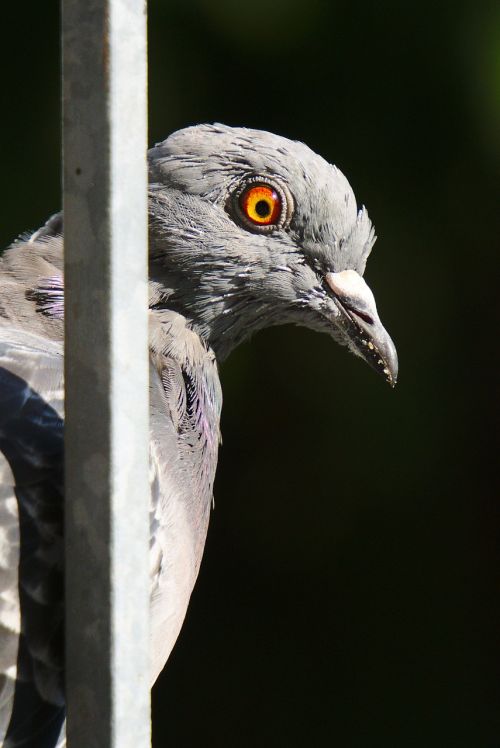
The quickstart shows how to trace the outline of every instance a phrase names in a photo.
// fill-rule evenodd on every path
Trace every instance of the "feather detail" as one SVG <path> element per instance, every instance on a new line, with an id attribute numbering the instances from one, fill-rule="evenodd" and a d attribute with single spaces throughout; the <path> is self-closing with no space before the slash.
<path id="1" fill-rule="evenodd" d="M 36 306 L 36 311 L 52 318 L 64 320 L 64 282 L 61 276 L 52 276 L 52 277 L 41 279 L 35 287 L 26 291 L 26 298 L 34 302 Z"/>

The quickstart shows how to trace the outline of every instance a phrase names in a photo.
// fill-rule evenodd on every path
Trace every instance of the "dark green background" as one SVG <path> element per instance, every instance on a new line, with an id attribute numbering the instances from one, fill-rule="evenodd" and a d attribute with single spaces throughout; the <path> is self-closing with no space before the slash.
<path id="1" fill-rule="evenodd" d="M 154 692 L 155 746 L 335 746 L 350 748 L 499 748 L 500 739 L 499 636 L 499 521 L 495 434 L 499 331 L 497 288 L 500 223 L 500 8 L 493 2 L 259 0 L 243 4 L 227 0 L 150 0 L 150 143 L 179 127 L 208 120 L 267 129 L 306 142 L 347 173 L 359 201 L 367 205 L 379 237 L 366 274 L 400 354 L 400 384 L 393 392 L 369 368 L 324 337 L 296 328 L 271 329 L 237 351 L 221 369 L 224 391 L 223 444 L 205 560 L 181 637 Z M 0 146 L 2 171 L 0 236 L 2 247 L 23 230 L 35 228 L 60 206 L 58 5 L 30 0 L 2 13 Z"/>

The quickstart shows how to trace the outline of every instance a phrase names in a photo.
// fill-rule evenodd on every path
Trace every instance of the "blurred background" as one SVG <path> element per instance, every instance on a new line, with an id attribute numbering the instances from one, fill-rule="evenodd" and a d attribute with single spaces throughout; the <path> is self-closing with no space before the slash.
<path id="1" fill-rule="evenodd" d="M 500 546 L 496 431 L 498 363 L 498 255 L 500 251 L 500 5 L 488 1 L 282 0 L 235 3 L 229 0 L 150 0 L 150 144 L 189 124 L 216 121 L 265 129 L 305 142 L 344 171 L 375 224 L 379 238 L 365 273 L 400 355 L 400 381 L 394 392 L 369 368 L 325 337 L 297 328 L 278 328 L 261 333 L 223 364 L 223 441 L 205 558 L 181 637 L 154 691 L 154 745 L 184 747 L 310 746 L 499 748 L 500 744 Z M 0 151 L 2 164 L 0 242 L 3 247 L 23 231 L 36 228 L 60 206 L 59 29 L 58 3 L 29 1 L 2 10 Z"/>

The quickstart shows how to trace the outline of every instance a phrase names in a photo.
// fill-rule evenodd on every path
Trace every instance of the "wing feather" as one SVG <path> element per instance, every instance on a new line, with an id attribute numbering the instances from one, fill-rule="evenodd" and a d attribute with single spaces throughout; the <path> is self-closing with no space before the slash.
<path id="1" fill-rule="evenodd" d="M 23 745 L 52 748 L 65 742 L 61 731 L 64 719 L 63 668 L 63 579 L 62 562 L 63 488 L 63 428 L 62 345 L 19 330 L 0 328 L 0 652 L 3 676 L 0 685 L 0 738 L 6 748 Z"/>

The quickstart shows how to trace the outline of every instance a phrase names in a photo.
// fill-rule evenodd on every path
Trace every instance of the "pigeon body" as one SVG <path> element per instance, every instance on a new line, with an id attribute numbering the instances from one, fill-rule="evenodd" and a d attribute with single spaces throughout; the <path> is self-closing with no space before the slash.
<path id="1" fill-rule="evenodd" d="M 303 145 L 269 133 L 219 125 L 183 129 L 150 150 L 150 369 L 151 683 L 161 671 L 180 631 L 201 561 L 208 523 L 220 436 L 219 425 L 222 400 L 217 364 L 250 334 L 266 326 L 292 322 L 328 333 L 362 357 L 394 384 L 398 368 L 395 350 L 378 317 L 373 296 L 361 277 L 375 237 L 365 209 L 358 210 L 352 190 L 343 174 Z M 9 748 L 20 745 L 51 748 L 65 744 L 62 640 L 63 618 L 63 333 L 64 301 L 62 216 L 58 214 L 32 236 L 16 241 L 0 258 L 0 665 L 0 743 Z"/>

